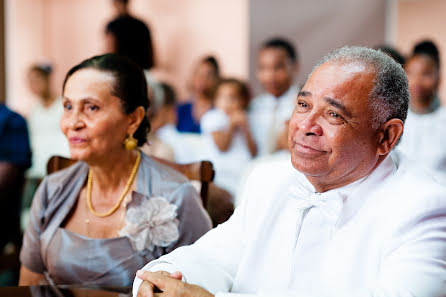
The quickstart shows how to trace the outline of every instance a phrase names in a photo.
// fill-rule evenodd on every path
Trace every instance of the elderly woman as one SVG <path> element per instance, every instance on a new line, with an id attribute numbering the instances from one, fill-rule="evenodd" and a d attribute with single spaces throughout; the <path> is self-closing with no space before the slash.
<path id="1" fill-rule="evenodd" d="M 69 141 L 71 157 L 80 161 L 70 167 L 47 177 L 40 186 L 33 201 L 29 223 L 25 233 L 20 258 L 22 262 L 19 285 L 33 285 L 39 283 L 129 286 L 137 269 L 147 262 L 173 250 L 179 246 L 191 244 L 210 229 L 210 221 L 195 190 L 181 174 L 154 161 L 135 148 L 145 143 L 149 127 L 146 112 L 148 107 L 147 88 L 143 72 L 129 59 L 112 54 L 90 58 L 74 67 L 68 72 L 63 85 L 63 100 L 64 112 L 60 122 L 61 129 Z"/>

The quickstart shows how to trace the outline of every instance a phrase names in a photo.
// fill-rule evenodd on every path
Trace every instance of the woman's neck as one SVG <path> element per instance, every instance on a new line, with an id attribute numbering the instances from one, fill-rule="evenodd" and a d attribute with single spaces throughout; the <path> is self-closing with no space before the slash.
<path id="1" fill-rule="evenodd" d="M 123 185 L 125 186 L 129 178 L 134 167 L 137 155 L 137 151 L 122 151 L 119 153 L 111 154 L 107 154 L 107 158 L 103 160 L 99 160 L 93 164 L 88 164 L 93 171 L 93 181 L 94 187 L 97 187 L 102 192 L 113 192 L 118 189 L 120 189 Z"/>
<path id="2" fill-rule="evenodd" d="M 207 111 L 212 108 L 212 103 L 210 99 L 204 96 L 197 96 L 193 105 L 193 109 L 192 114 L 193 112 L 193 117 L 198 121 L 200 120 L 203 114 Z"/>

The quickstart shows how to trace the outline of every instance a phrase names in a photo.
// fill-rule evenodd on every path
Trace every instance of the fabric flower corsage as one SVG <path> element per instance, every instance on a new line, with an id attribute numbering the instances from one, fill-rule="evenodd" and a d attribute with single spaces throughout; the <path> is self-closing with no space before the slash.
<path id="1" fill-rule="evenodd" d="M 132 245 L 138 252 L 147 249 L 152 252 L 156 246 L 167 247 L 179 238 L 179 232 L 178 228 L 179 222 L 177 218 L 177 206 L 169 203 L 164 197 L 152 197 L 148 198 L 138 193 L 133 192 L 133 196 L 131 201 L 128 205 L 125 220 L 125 225 L 118 234 L 121 236 L 125 236 L 129 238 Z"/>

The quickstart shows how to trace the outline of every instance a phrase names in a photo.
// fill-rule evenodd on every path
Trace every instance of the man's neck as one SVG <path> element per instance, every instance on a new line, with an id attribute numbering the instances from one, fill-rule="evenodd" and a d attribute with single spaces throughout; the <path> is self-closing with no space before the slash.
<path id="1" fill-rule="evenodd" d="M 332 180 L 324 176 L 325 177 L 306 176 L 307 180 L 311 183 L 317 192 L 321 193 L 346 186 L 368 176 L 378 168 L 381 163 L 386 159 L 387 155 L 383 155 L 378 157 L 377 161 L 374 166 L 369 169 L 362 172 L 353 174 L 349 174 L 348 176 L 344 176 L 339 179 Z"/>

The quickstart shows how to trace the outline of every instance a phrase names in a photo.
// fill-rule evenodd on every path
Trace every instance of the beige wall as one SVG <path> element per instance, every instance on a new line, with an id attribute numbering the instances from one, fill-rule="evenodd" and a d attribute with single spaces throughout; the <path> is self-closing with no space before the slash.
<path id="1" fill-rule="evenodd" d="M 300 70 L 296 80 L 299 85 L 303 84 L 315 63 L 331 50 L 344 45 L 359 45 L 374 46 L 384 42 L 385 38 L 386 4 L 386 0 L 337 0 L 333 1 L 319 0 L 308 1 L 304 0 L 250 0 L 250 26 L 251 30 L 250 37 L 250 72 L 253 84 L 258 93 L 260 89 L 255 79 L 256 54 L 261 43 L 272 36 L 282 36 L 291 40 L 298 48 L 300 59 Z"/>
<path id="2" fill-rule="evenodd" d="M 110 0 L 6 0 L 7 68 L 7 104 L 24 114 L 29 112 L 33 99 L 26 85 L 26 70 L 32 63 L 44 59 L 52 61 L 55 66 L 54 88 L 59 92 L 64 75 L 70 67 L 86 58 L 103 52 L 103 32 L 105 24 L 111 17 L 113 12 Z M 248 27 L 246 16 L 248 12 L 248 0 L 229 0 L 223 1 L 193 0 L 184 1 L 168 0 L 159 1 L 153 0 L 133 0 L 131 9 L 134 14 L 150 24 L 156 49 L 158 66 L 155 72 L 159 77 L 173 84 L 177 89 L 181 98 L 186 98 L 186 82 L 193 64 L 200 56 L 210 53 L 215 54 L 224 66 L 222 73 L 247 79 L 248 73 L 247 49 Z"/>
<path id="3" fill-rule="evenodd" d="M 426 38 L 432 39 L 436 43 L 439 48 L 442 62 L 442 66 L 443 72 L 439 95 L 443 105 L 446 105 L 446 77 L 444 74 L 446 54 L 446 24 L 444 20 L 446 9 L 446 1 L 442 0 L 398 0 L 397 35 L 396 46 L 405 54 L 409 54 L 414 44 L 419 41 Z"/>

